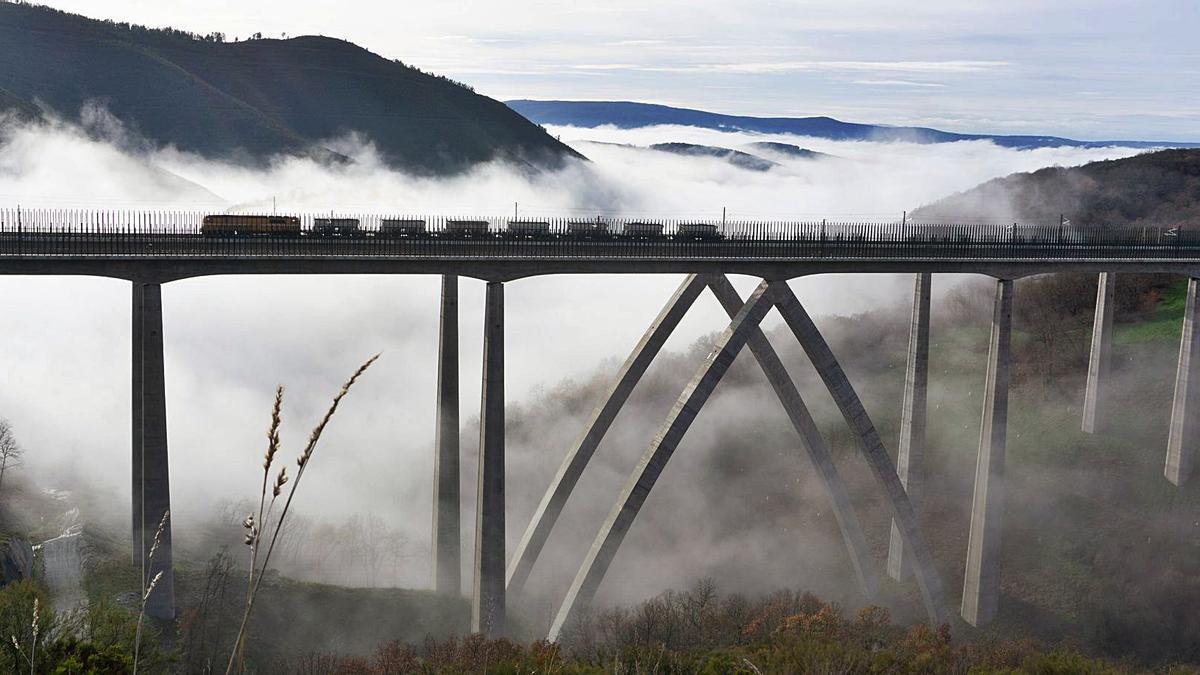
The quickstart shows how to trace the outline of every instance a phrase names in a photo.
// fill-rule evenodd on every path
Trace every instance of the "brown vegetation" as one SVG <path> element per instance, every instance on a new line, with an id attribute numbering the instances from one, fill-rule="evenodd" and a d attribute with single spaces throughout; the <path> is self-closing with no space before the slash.
<path id="1" fill-rule="evenodd" d="M 848 618 L 839 608 L 804 593 L 782 592 L 752 600 L 738 595 L 720 597 L 711 581 L 701 581 L 688 592 L 667 592 L 632 609 L 618 609 L 592 614 L 574 625 L 559 645 L 539 641 L 524 646 L 505 639 L 490 640 L 477 636 L 426 641 L 419 649 L 393 642 L 382 645 L 370 656 L 341 656 L 330 653 L 309 653 L 274 664 L 274 672 L 310 675 L 389 675 L 395 673 L 740 673 L 760 675 L 764 673 L 1079 673 L 1128 672 L 1119 664 L 1088 659 L 1068 650 L 1045 651 L 1029 640 L 966 643 L 954 641 L 947 625 L 934 630 L 921 623 L 908 628 L 893 624 L 887 610 L 869 605 Z M 1178 668 L 1177 673 L 1197 672 Z"/>

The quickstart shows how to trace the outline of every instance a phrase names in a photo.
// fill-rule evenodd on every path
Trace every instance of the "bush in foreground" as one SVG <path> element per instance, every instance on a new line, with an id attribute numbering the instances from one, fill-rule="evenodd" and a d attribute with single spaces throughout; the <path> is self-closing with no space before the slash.
<path id="1" fill-rule="evenodd" d="M 766 673 L 1115 673 L 1132 672 L 1128 666 L 1089 658 L 1072 651 L 1042 648 L 1030 641 L 955 642 L 947 625 L 934 630 L 922 624 L 908 627 L 894 625 L 887 610 L 869 606 L 847 618 L 840 609 L 809 594 L 782 592 L 751 601 L 737 594 L 720 598 L 710 582 L 703 582 L 687 592 L 668 592 L 633 609 L 619 609 L 583 616 L 557 644 L 538 642 L 523 646 L 504 639 L 489 640 L 477 635 L 440 641 L 428 640 L 419 649 L 394 642 L 382 646 L 369 656 L 344 656 L 317 652 L 276 664 L 274 671 L 299 674 L 378 675 L 397 673 L 617 673 L 761 674 Z M 1200 673 L 1196 668 L 1174 668 L 1171 673 Z"/>

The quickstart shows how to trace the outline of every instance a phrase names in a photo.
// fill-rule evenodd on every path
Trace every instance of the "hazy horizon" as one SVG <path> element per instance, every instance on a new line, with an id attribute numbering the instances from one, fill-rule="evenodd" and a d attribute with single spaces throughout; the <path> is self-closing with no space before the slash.
<path id="1" fill-rule="evenodd" d="M 492 98 L 632 100 L 736 114 L 771 116 L 830 116 L 859 123 L 929 126 L 955 132 L 1056 135 L 1085 140 L 1200 141 L 1200 71 L 1192 28 L 1200 18 L 1200 6 L 1183 0 L 1141 3 L 1130 0 L 1072 0 L 1048 6 L 1034 1 L 961 3 L 941 0 L 916 7 L 871 0 L 850 3 L 816 0 L 781 7 L 765 0 L 734 6 L 709 0 L 698 3 L 579 2 L 567 7 L 541 0 L 495 7 L 478 1 L 391 6 L 360 0 L 336 4 L 271 0 L 251 5 L 224 0 L 198 5 L 140 0 L 49 0 L 49 6 L 94 17 L 206 33 L 219 31 L 233 38 L 323 35 L 347 39 L 375 52 L 465 82 Z M 1158 36 L 1151 48 L 1144 40 L 1147 33 Z"/>

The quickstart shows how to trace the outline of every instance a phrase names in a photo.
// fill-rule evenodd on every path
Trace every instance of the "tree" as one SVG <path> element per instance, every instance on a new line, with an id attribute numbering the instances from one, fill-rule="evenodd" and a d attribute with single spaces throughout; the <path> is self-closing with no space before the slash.
<path id="1" fill-rule="evenodd" d="M 363 540 L 360 545 L 362 549 L 363 559 L 368 577 L 368 585 L 372 587 L 380 586 L 378 578 L 381 565 L 389 553 L 397 551 L 403 547 L 403 538 L 400 533 L 389 528 L 385 522 L 374 513 L 369 513 L 364 522 Z"/>
<path id="2" fill-rule="evenodd" d="M 23 450 L 17 442 L 13 434 L 11 426 L 7 420 L 0 419 L 0 487 L 2 487 L 4 475 L 8 468 L 22 465 Z"/>
<path id="3" fill-rule="evenodd" d="M 382 539 L 384 550 L 392 565 L 392 579 L 390 585 L 394 587 L 400 587 L 402 582 L 401 573 L 401 563 L 410 557 L 408 550 L 409 543 L 406 537 L 399 530 L 388 528 Z"/>

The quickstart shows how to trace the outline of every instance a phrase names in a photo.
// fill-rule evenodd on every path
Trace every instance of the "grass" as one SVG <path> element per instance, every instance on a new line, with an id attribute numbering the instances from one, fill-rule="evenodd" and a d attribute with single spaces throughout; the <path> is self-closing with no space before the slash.
<path id="1" fill-rule="evenodd" d="M 248 627 L 247 666 L 263 666 L 309 650 L 368 655 L 378 645 L 397 639 L 418 645 L 428 637 L 441 639 L 468 632 L 470 609 L 466 599 L 445 597 L 429 591 L 403 589 L 353 588 L 293 581 L 269 572 L 263 579 L 263 589 Z M 91 606 L 114 606 L 133 623 L 137 615 L 141 582 L 122 543 L 85 532 L 89 539 L 89 562 L 82 581 Z M 206 561 L 177 559 L 174 570 L 178 618 L 176 626 L 155 627 L 163 631 L 163 648 L 183 651 L 188 632 L 197 620 L 208 573 Z M 216 657 L 227 658 L 245 602 L 242 594 L 248 581 L 246 569 L 236 569 L 229 579 L 228 591 L 220 602 L 207 610 L 216 629 L 207 639 L 218 647 Z M 186 654 L 176 654 L 186 662 Z"/>
<path id="2" fill-rule="evenodd" d="M 1181 324 L 1185 308 L 1187 289 L 1187 281 L 1181 279 L 1171 284 L 1163 294 L 1149 318 L 1136 323 L 1118 324 L 1114 326 L 1113 343 L 1118 346 L 1136 345 L 1149 342 L 1163 341 L 1178 342 L 1181 332 Z"/>

